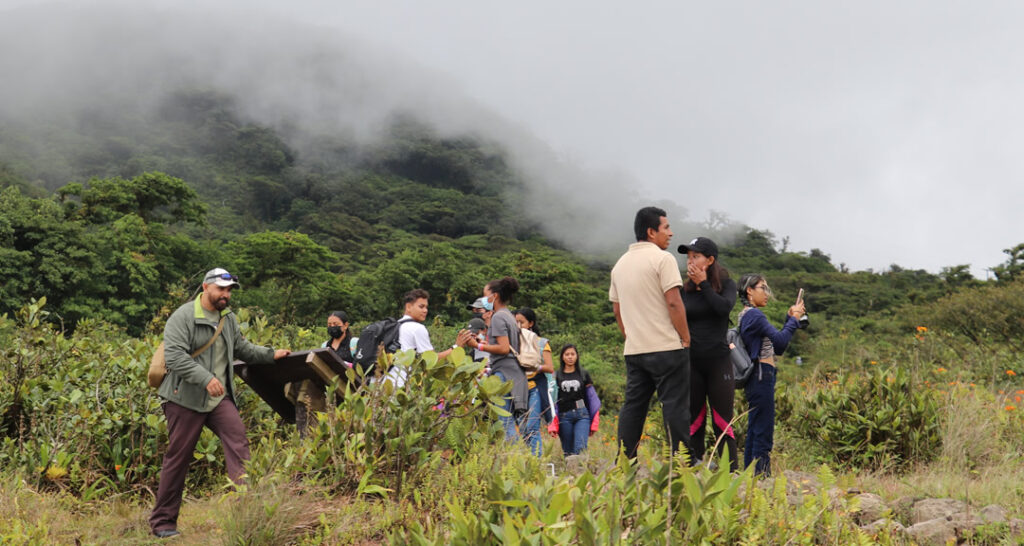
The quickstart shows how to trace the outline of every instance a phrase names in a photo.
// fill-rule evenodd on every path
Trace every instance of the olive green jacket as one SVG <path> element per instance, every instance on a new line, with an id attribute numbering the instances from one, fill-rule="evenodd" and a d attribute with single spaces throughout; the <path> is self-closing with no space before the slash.
<path id="1" fill-rule="evenodd" d="M 194 301 L 181 305 L 169 318 L 164 331 L 165 355 L 167 374 L 158 390 L 159 397 L 195 411 L 204 412 L 209 395 L 205 387 L 215 375 L 211 372 L 214 358 L 210 349 L 193 359 L 190 355 L 208 342 L 216 330 L 218 323 L 207 319 L 201 306 L 201 293 Z M 226 318 L 221 336 L 227 344 L 228 362 L 233 362 L 237 359 L 254 364 L 274 363 L 274 348 L 256 346 L 243 337 L 236 317 L 229 308 L 220 312 Z M 229 364 L 227 372 L 228 380 L 225 386 L 227 396 L 233 397 L 233 365 Z"/>

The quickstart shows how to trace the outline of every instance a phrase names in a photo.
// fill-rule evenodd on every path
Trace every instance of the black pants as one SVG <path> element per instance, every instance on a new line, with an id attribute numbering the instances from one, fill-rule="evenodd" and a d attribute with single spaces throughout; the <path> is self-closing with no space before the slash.
<path id="1" fill-rule="evenodd" d="M 690 369 L 688 348 L 677 350 L 625 356 L 627 376 L 625 392 L 625 400 L 620 412 L 618 428 L 618 442 L 629 458 L 635 457 L 649 408 L 651 398 L 656 389 L 662 405 L 664 422 L 668 432 L 673 454 L 682 446 L 689 449 L 689 404 L 690 390 L 689 383 Z"/>
<path id="2" fill-rule="evenodd" d="M 723 446 L 728 450 L 731 470 L 736 471 L 738 464 L 737 446 L 734 431 L 730 424 L 734 414 L 735 384 L 730 356 L 727 352 L 724 356 L 710 357 L 692 357 L 690 376 L 690 429 L 692 454 L 697 461 L 704 457 L 706 446 L 705 434 L 707 422 L 711 422 L 715 436 L 713 441 L 719 445 L 714 457 L 718 457 Z"/>

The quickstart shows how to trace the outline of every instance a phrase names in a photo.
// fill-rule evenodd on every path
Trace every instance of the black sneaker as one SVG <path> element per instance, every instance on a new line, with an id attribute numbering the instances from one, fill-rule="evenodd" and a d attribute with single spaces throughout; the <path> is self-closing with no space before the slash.
<path id="1" fill-rule="evenodd" d="M 175 529 L 164 529 L 160 530 L 156 530 L 152 533 L 157 537 L 163 539 L 178 537 L 182 534 Z"/>

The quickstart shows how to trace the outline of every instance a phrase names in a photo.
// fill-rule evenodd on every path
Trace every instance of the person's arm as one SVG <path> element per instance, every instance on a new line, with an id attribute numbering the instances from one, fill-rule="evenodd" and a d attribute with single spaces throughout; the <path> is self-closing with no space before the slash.
<path id="1" fill-rule="evenodd" d="M 486 352 L 497 355 L 506 355 L 510 353 L 511 349 L 509 338 L 508 336 L 497 336 L 495 339 L 496 343 L 492 344 L 484 343 L 479 343 L 477 348 Z"/>
<path id="2" fill-rule="evenodd" d="M 736 289 L 735 283 L 730 279 L 723 283 L 723 295 L 715 292 L 710 282 L 706 279 L 699 284 L 699 293 L 709 305 L 715 314 L 721 316 L 728 316 L 731 312 L 735 304 L 738 295 Z"/>
<path id="3" fill-rule="evenodd" d="M 508 336 L 495 336 L 496 343 L 490 344 L 478 340 L 474 337 L 471 336 L 464 339 L 467 345 L 475 349 L 497 355 L 507 355 L 511 350 L 511 348 Z"/>
<path id="4" fill-rule="evenodd" d="M 785 323 L 781 331 L 772 326 L 763 312 L 756 310 L 758 312 L 749 318 L 751 322 L 747 328 L 758 340 L 764 337 L 768 337 L 774 346 L 775 354 L 780 355 L 783 353 L 798 327 L 798 322 L 796 318 L 788 314 Z"/>
<path id="5" fill-rule="evenodd" d="M 544 349 L 542 353 L 542 359 L 543 363 L 540 369 L 541 373 L 554 373 L 553 363 L 552 358 L 552 352 L 549 344 L 545 343 Z"/>
<path id="6" fill-rule="evenodd" d="M 690 336 L 687 323 L 685 310 L 678 287 L 673 286 L 664 292 L 665 301 L 668 306 L 669 315 L 673 325 L 679 336 L 682 341 L 684 347 L 689 347 L 690 343 Z"/>
<path id="7" fill-rule="evenodd" d="M 613 310 L 616 320 L 616 321 L 624 339 L 626 338 L 626 334 L 624 329 L 619 302 L 613 302 Z"/>

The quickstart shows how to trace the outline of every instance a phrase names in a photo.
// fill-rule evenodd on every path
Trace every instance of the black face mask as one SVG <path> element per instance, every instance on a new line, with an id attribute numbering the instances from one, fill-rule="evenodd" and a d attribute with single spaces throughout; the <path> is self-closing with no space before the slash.
<path id="1" fill-rule="evenodd" d="M 483 313 L 473 313 L 473 316 L 474 318 L 483 319 Z"/>
<path id="2" fill-rule="evenodd" d="M 337 339 L 343 336 L 342 326 L 330 326 L 326 329 L 329 335 L 332 339 Z"/>

